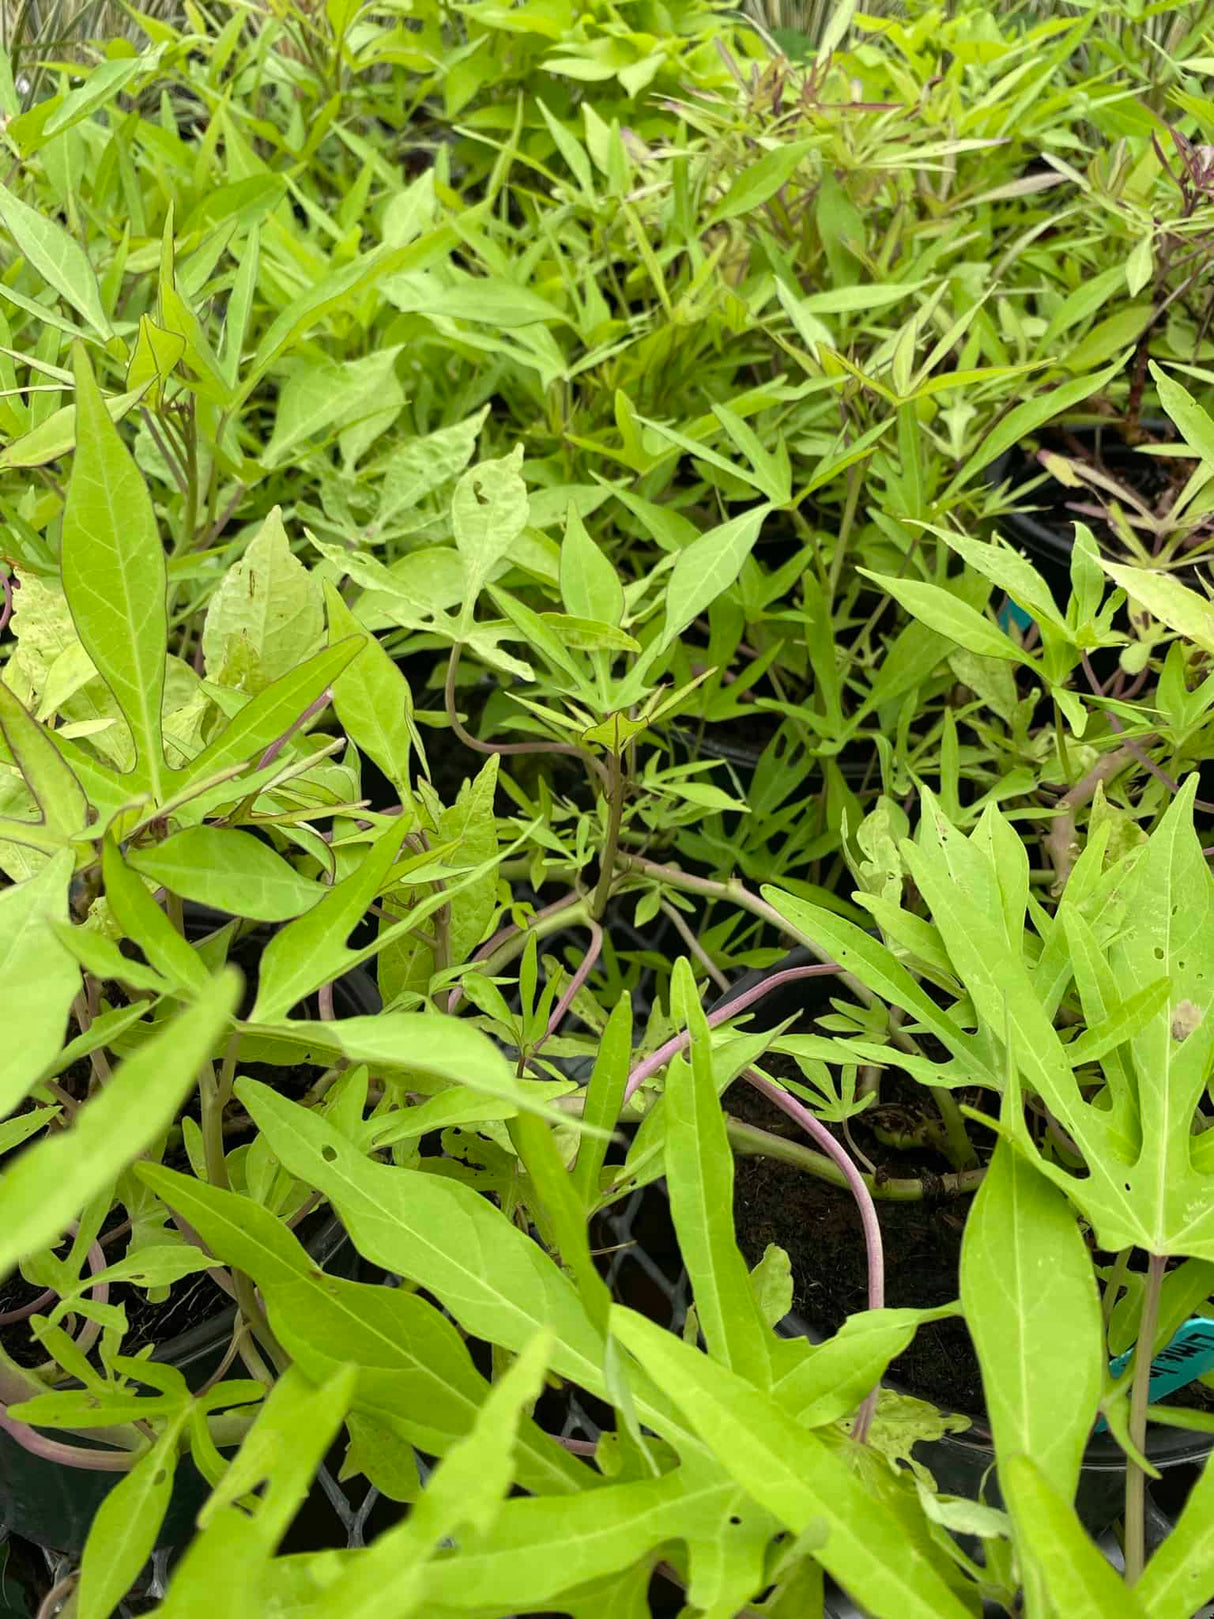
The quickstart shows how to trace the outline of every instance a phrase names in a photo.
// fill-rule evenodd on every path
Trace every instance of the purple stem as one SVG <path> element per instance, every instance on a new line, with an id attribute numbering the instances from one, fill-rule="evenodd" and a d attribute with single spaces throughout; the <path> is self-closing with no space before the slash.
<path id="1" fill-rule="evenodd" d="M 478 948 L 471 958 L 471 964 L 486 960 L 501 946 L 521 930 L 519 924 L 509 923 L 500 929 L 484 944 Z M 579 895 L 571 891 L 535 913 L 528 926 L 578 902 Z M 462 994 L 460 987 L 456 985 L 449 996 L 447 1010 L 450 1015 L 457 1010 Z"/>
<path id="2" fill-rule="evenodd" d="M 0 610 L 0 633 L 6 628 L 10 620 L 13 609 L 13 591 L 20 586 L 20 580 L 9 574 L 0 579 L 0 587 L 3 591 L 3 606 Z"/>
<path id="3" fill-rule="evenodd" d="M 782 984 L 806 978 L 838 973 L 842 969 L 835 962 L 783 969 L 707 1015 L 708 1027 L 715 1027 L 735 1017 Z M 628 1078 L 623 1099 L 626 1104 L 638 1088 L 690 1044 L 690 1031 L 684 1030 L 671 1038 L 633 1069 Z"/>
<path id="4" fill-rule="evenodd" d="M 280 737 L 270 744 L 253 769 L 258 770 L 263 769 L 274 761 L 288 741 L 311 719 L 321 712 L 330 702 L 333 694 L 327 687 L 299 716 Z"/>
<path id="5" fill-rule="evenodd" d="M 46 1437 L 30 1425 L 9 1416 L 8 1406 L 0 1402 L 0 1425 L 25 1451 L 54 1463 L 86 1470 L 128 1472 L 142 1453 L 117 1450 L 88 1449 L 63 1443 Z"/>
<path id="6" fill-rule="evenodd" d="M 876 1206 L 866 1183 L 848 1154 L 822 1121 L 799 1101 L 756 1069 L 748 1068 L 743 1075 L 747 1081 L 803 1128 L 842 1171 L 859 1210 L 865 1242 L 868 1270 L 867 1302 L 870 1310 L 883 1309 L 885 1297 L 883 1246 Z M 866 1441 L 879 1393 L 879 1383 L 870 1393 L 858 1410 L 851 1435 L 861 1444 Z"/>
<path id="7" fill-rule="evenodd" d="M 31 1425 L 9 1416 L 7 1404 L 0 1402 L 0 1426 L 26 1450 L 47 1460 L 88 1470 L 127 1471 L 137 1458 L 136 1454 L 123 1451 L 91 1450 L 47 1438 Z M 9 1324 L 34 1313 L 57 1294 L 52 1288 L 29 1304 L 0 1318 L 0 1324 Z M 95 1276 L 105 1269 L 106 1257 L 100 1242 L 95 1240 L 89 1247 L 87 1258 L 90 1271 Z M 76 1346 L 86 1354 L 101 1330 L 96 1323 L 87 1322 Z M 90 1289 L 95 1302 L 108 1303 L 109 1285 L 103 1281 Z M 78 1228 L 74 1225 L 68 1228 L 70 1234 Z"/>
<path id="8" fill-rule="evenodd" d="M 546 1041 L 557 1032 L 573 1000 L 585 982 L 598 959 L 603 945 L 603 928 L 595 921 L 589 918 L 587 923 L 591 936 L 590 943 L 586 953 L 565 991 L 555 1006 L 544 1034 L 533 1049 L 532 1056 L 537 1055 Z"/>
<path id="9" fill-rule="evenodd" d="M 29 1303 L 0 1315 L 0 1327 L 13 1324 L 29 1318 L 59 1296 L 53 1288 L 46 1290 Z M 106 1267 L 106 1258 L 100 1241 L 95 1241 L 89 1248 L 87 1258 L 90 1271 L 95 1275 Z M 108 1303 L 109 1293 L 108 1283 L 102 1283 L 92 1291 L 93 1299 L 103 1304 Z M 68 1228 L 68 1235 L 75 1235 L 78 1226 L 74 1224 Z"/>
<path id="10" fill-rule="evenodd" d="M 1128 736 L 1120 719 L 1110 710 L 1107 717 L 1113 730 L 1122 737 L 1123 743 L 1136 760 L 1167 788 L 1173 794 L 1179 792 L 1179 782 L 1156 764 L 1135 741 Z M 1103 690 L 1096 677 L 1087 653 L 1082 651 L 1081 656 L 1086 676 L 1097 695 L 1102 695 Z M 1208 812 L 1214 809 L 1214 804 L 1195 798 L 1193 807 Z"/>

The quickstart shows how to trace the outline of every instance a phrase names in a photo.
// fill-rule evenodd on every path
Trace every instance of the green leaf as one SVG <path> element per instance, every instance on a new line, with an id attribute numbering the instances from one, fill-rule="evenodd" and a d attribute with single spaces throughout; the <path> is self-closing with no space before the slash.
<path id="1" fill-rule="evenodd" d="M 799 300 L 800 308 L 806 313 L 813 315 L 861 312 L 894 304 L 912 295 L 925 285 L 924 281 L 900 283 L 877 283 L 838 287 L 807 295 Z"/>
<path id="2" fill-rule="evenodd" d="M 1214 467 L 1214 421 L 1186 388 L 1152 362 L 1149 369 L 1157 387 L 1161 404 L 1179 429 L 1185 442 L 1208 467 Z"/>
<path id="3" fill-rule="evenodd" d="M 571 1175 L 584 1207 L 589 1210 L 598 1200 L 600 1178 L 605 1160 L 609 1132 L 613 1130 L 619 1119 L 630 1066 L 632 1038 L 632 1016 L 630 996 L 625 992 L 613 1008 L 601 1037 L 593 1071 L 587 1086 L 583 1111 L 583 1124 L 596 1132 L 592 1135 L 584 1134 L 579 1141 L 577 1157 Z"/>
<path id="4" fill-rule="evenodd" d="M 1012 446 L 1029 437 L 1048 422 L 1064 417 L 1068 411 L 1086 399 L 1099 394 L 1122 369 L 1124 361 L 1120 358 L 1101 372 L 1073 379 L 1016 406 L 982 440 L 954 478 L 941 498 L 947 500 Z"/>
<path id="5" fill-rule="evenodd" d="M 1190 1619 L 1214 1593 L 1214 1465 L 1208 1457 L 1200 1477 L 1190 1492 L 1180 1516 L 1164 1542 L 1153 1552 L 1145 1570 L 1134 1588 L 1134 1594 L 1148 1619 Z"/>
<path id="6" fill-rule="evenodd" d="M 629 1349 L 682 1412 L 725 1470 L 786 1528 L 799 1535 L 820 1525 L 826 1536 L 813 1555 L 856 1601 L 871 1611 L 907 1619 L 961 1619 L 969 1611 L 950 1590 L 926 1548 L 926 1536 L 908 1534 L 906 1523 L 842 1456 L 814 1434 L 789 1421 L 787 1412 L 765 1393 L 634 1312 L 618 1306 L 612 1310 L 612 1333 Z"/>
<path id="7" fill-rule="evenodd" d="M 793 1308 L 793 1281 L 789 1254 L 778 1245 L 769 1243 L 759 1261 L 750 1272 L 750 1285 L 761 1315 L 768 1326 L 774 1328 Z"/>
<path id="8" fill-rule="evenodd" d="M 368 537 L 374 540 L 400 514 L 415 512 L 426 498 L 456 478 L 467 466 L 475 450 L 476 442 L 489 410 L 487 406 L 469 418 L 421 437 L 411 439 L 394 449 L 381 486 L 378 509 Z"/>
<path id="9" fill-rule="evenodd" d="M 536 1222 L 549 1246 L 553 1246 L 575 1282 L 588 1316 L 598 1330 L 605 1332 L 612 1296 L 595 1266 L 591 1253 L 585 1212 L 575 1192 L 552 1131 L 534 1115 L 519 1115 L 509 1124 L 509 1134 L 530 1179 Z"/>
<path id="10" fill-rule="evenodd" d="M 982 1075 L 987 1082 L 998 1086 L 1001 1076 L 993 1072 L 974 1039 L 944 1012 L 892 952 L 859 927 L 834 913 L 771 887 L 761 889 L 763 897 L 794 926 L 800 937 L 826 951 L 831 958 L 880 996 L 914 1015 L 955 1053 L 969 1064 L 974 1075 Z"/>
<path id="11" fill-rule="evenodd" d="M 64 590 L 81 642 L 113 694 L 129 726 L 137 755 L 136 773 L 140 783 L 160 799 L 165 775 L 161 728 L 167 647 L 166 565 L 152 504 L 143 480 L 108 415 L 82 345 L 74 349 L 77 401 L 77 443 L 62 524 L 62 569 Z"/>
<path id="12" fill-rule="evenodd" d="M 152 967 L 164 975 L 169 983 L 194 992 L 202 991 L 209 979 L 203 960 L 179 932 L 150 894 L 143 879 L 124 861 L 112 836 L 107 836 L 102 853 L 102 868 L 106 897 L 115 920 L 128 938 L 138 945 Z"/>
<path id="13" fill-rule="evenodd" d="M 1143 607 L 1157 619 L 1209 654 L 1214 654 L 1214 605 L 1205 597 L 1183 584 L 1173 575 L 1132 566 L 1115 564 L 1100 558 L 1103 568 L 1133 601 Z"/>
<path id="14" fill-rule="evenodd" d="M 764 503 L 702 534 L 678 555 L 667 586 L 662 644 L 669 645 L 703 612 L 736 581 L 755 543 L 764 520 L 772 508 Z"/>
<path id="15" fill-rule="evenodd" d="M 1010 1454 L 1001 1461 L 1000 1474 L 1017 1529 L 1017 1549 L 1021 1558 L 1037 1566 L 1054 1611 L 1071 1619 L 1146 1619 L 1146 1612 L 1135 1590 L 1128 1587 L 1084 1529 L 1068 1498 L 1051 1485 L 1044 1470 L 1026 1454 Z"/>
<path id="16" fill-rule="evenodd" d="M 979 656 L 1025 662 L 1032 662 L 997 625 L 943 587 L 926 582 L 883 575 L 858 567 L 855 572 L 871 580 L 929 628 Z"/>
<path id="17" fill-rule="evenodd" d="M 932 524 L 923 524 L 927 530 L 942 539 L 966 562 L 1008 594 L 1019 605 L 1030 611 L 1036 619 L 1063 629 L 1066 622 L 1058 609 L 1048 584 L 1036 568 L 1009 545 L 972 540 Z"/>
<path id="18" fill-rule="evenodd" d="M 419 1171 L 370 1163 L 322 1119 L 251 1080 L 239 1080 L 236 1091 L 263 1132 L 273 1152 L 288 1172 L 321 1190 L 337 1210 L 361 1254 L 431 1292 L 470 1333 L 517 1352 L 542 1328 L 550 1325 L 557 1334 L 552 1356 L 552 1369 L 600 1397 L 610 1397 L 603 1366 L 605 1347 L 570 1282 L 535 1242 L 469 1186 Z M 654 1401 L 637 1397 L 637 1410 L 645 1422 L 655 1417 Z"/>
<path id="19" fill-rule="evenodd" d="M 671 1211 L 681 1253 L 691 1280 L 697 1312 L 709 1354 L 760 1387 L 770 1382 L 769 1331 L 758 1309 L 748 1271 L 734 1236 L 733 1195 L 734 1165 L 714 1075 L 711 1034 L 686 957 L 675 962 L 671 988 L 672 1013 L 686 1023 L 691 1035 L 690 1062 L 676 1057 L 667 1070 L 664 1093 L 666 1113 L 665 1164 Z"/>
<path id="20" fill-rule="evenodd" d="M 103 308 L 94 270 L 86 253 L 65 228 L 28 205 L 0 183 L 0 216 L 18 250 L 37 274 L 83 317 L 104 342 L 115 335 Z"/>
<path id="21" fill-rule="evenodd" d="M 498 562 L 507 555 L 528 522 L 529 498 L 520 471 L 524 453 L 520 444 L 507 458 L 479 462 L 459 479 L 452 502 L 451 514 L 456 546 L 463 562 L 466 588 L 463 622 L 470 624 L 475 600 Z"/>
<path id="22" fill-rule="evenodd" d="M 372 353 L 362 359 L 341 362 L 324 359 L 311 359 L 298 365 L 280 391 L 272 436 L 259 460 L 268 471 L 283 466 L 299 454 L 308 440 L 337 426 L 345 427 L 380 412 L 386 399 L 403 406 L 404 394 L 396 380 L 394 366 L 402 347 L 398 345 Z"/>
<path id="23" fill-rule="evenodd" d="M 6 684 L 0 681 L 0 730 L 11 754 L 42 814 L 42 823 L 47 831 L 65 840 L 85 830 L 89 823 L 88 799 L 79 781 L 44 729 L 23 706 Z"/>
<path id="24" fill-rule="evenodd" d="M 570 505 L 560 557 L 560 586 L 562 599 L 566 612 L 573 617 L 619 627 L 622 621 L 625 607 L 623 588 L 615 568 L 589 535 L 575 507 Z"/>
<path id="25" fill-rule="evenodd" d="M 798 1342 L 791 1367 L 777 1376 L 772 1393 L 795 1421 L 805 1428 L 823 1427 L 851 1415 L 880 1380 L 889 1364 L 910 1344 L 919 1325 L 960 1312 L 956 1309 L 939 1308 L 932 1310 L 884 1309 L 859 1313 L 848 1318 L 838 1332 L 820 1344 L 808 1346 Z M 790 1345 L 780 1346 L 776 1365 L 789 1358 Z"/>
<path id="26" fill-rule="evenodd" d="M 375 762 L 399 792 L 403 804 L 410 798 L 409 754 L 416 738 L 411 690 L 404 676 L 375 637 L 363 628 L 329 581 L 324 583 L 330 645 L 338 644 L 349 637 L 360 637 L 363 649 L 356 668 L 347 670 L 333 684 L 333 702 L 339 720 L 349 739 Z"/>
<path id="27" fill-rule="evenodd" d="M 326 1384 L 316 1389 L 292 1366 L 277 1380 L 237 1454 L 199 1515 L 200 1530 L 173 1571 L 172 1591 L 159 1609 L 160 1619 L 199 1619 L 208 1614 L 222 1614 L 225 1619 L 263 1619 L 269 1610 L 270 1558 L 314 1484 L 316 1471 L 337 1434 L 348 1409 L 354 1378 L 352 1368 L 342 1366 Z"/>
<path id="28" fill-rule="evenodd" d="M 473 1431 L 446 1454 L 405 1522 L 381 1536 L 325 1594 L 314 1610 L 315 1619 L 347 1619 L 355 1613 L 362 1619 L 406 1619 L 425 1610 L 427 1566 L 445 1540 L 465 1524 L 482 1534 L 491 1529 L 513 1481 L 515 1447 L 523 1410 L 539 1394 L 553 1336 L 547 1331 L 535 1336 L 489 1394 L 478 1413 Z"/>
<path id="29" fill-rule="evenodd" d="M 77 406 L 73 403 L 57 410 L 43 422 L 7 445 L 0 453 L 0 469 L 40 467 L 66 456 L 75 448 L 77 437 Z M 146 393 L 146 385 L 135 390 L 107 397 L 104 402 L 106 412 L 112 422 L 122 420 Z"/>
<path id="30" fill-rule="evenodd" d="M 327 891 L 320 903 L 276 934 L 261 957 L 257 1000 L 249 1019 L 254 1022 L 271 1022 L 285 1017 L 295 1004 L 324 984 L 342 975 L 360 958 L 345 942 L 387 881 L 389 872 L 409 827 L 406 819 L 400 816 L 379 835 L 355 870 Z"/>
<path id="31" fill-rule="evenodd" d="M 178 832 L 153 847 L 130 849 L 127 862 L 136 871 L 186 899 L 212 906 L 235 915 L 265 922 L 286 921 L 313 907 L 328 891 L 302 875 L 253 834 L 235 829 L 199 825 Z"/>
<path id="32" fill-rule="evenodd" d="M 171 1498 L 176 1470 L 179 1435 L 188 1413 L 183 1411 L 103 1500 L 92 1521 L 83 1553 L 76 1605 L 80 1619 L 109 1619 L 151 1555 Z"/>
<path id="33" fill-rule="evenodd" d="M 295 725 L 310 705 L 363 650 L 363 641 L 352 638 L 320 651 L 278 678 L 243 707 L 224 729 L 180 774 L 181 787 L 197 786 L 242 763 L 254 760 Z"/>
<path id="34" fill-rule="evenodd" d="M 274 1214 L 251 1200 L 156 1165 L 143 1164 L 137 1176 L 195 1228 L 215 1255 L 251 1276 L 263 1294 L 273 1330 L 299 1367 L 316 1382 L 325 1381 L 345 1362 L 359 1369 L 353 1404 L 430 1454 L 442 1455 L 470 1431 L 489 1390 L 458 1330 L 438 1309 L 411 1290 L 348 1281 L 318 1272 L 306 1250 Z M 520 1437 L 519 1480 L 530 1490 L 569 1495 L 585 1485 L 586 1470 L 551 1437 L 529 1422 Z"/>
<path id="35" fill-rule="evenodd" d="M 1106 955 L 1083 913 L 1067 908 L 1064 925 L 1076 976 L 1103 989 L 1099 1015 L 1111 1013 L 1116 992 L 1130 999 L 1165 976 L 1171 983 L 1171 996 L 1130 1041 L 1132 1083 L 1111 1053 L 1103 1064 L 1109 1092 L 1099 1105 L 1083 1098 L 1050 1026 L 1037 1021 L 1035 1034 L 1024 1023 L 1015 1047 L 1018 1064 L 1083 1154 L 1089 1173 L 1079 1178 L 1041 1157 L 1013 1106 L 1006 1109 L 1002 1127 L 1042 1173 L 1057 1183 L 1092 1222 L 1100 1245 L 1111 1251 L 1133 1245 L 1151 1252 L 1214 1260 L 1214 1178 L 1194 1167 L 1192 1125 L 1214 1049 L 1214 987 L 1206 965 L 1214 951 L 1214 883 L 1192 823 L 1196 776 L 1184 783 L 1127 878 L 1120 872 L 1125 913 L 1134 923 L 1113 936 Z M 976 937 L 982 924 L 970 917 Z"/>
<path id="36" fill-rule="evenodd" d="M 982 1371 L 986 1405 L 999 1457 L 1031 1454 L 1049 1486 L 1069 1503 L 1077 1487 L 1080 1464 L 1101 1393 L 1104 1357 L 1100 1307 L 1091 1262 L 1072 1207 L 1062 1192 L 1050 1184 L 1007 1143 L 998 1143 L 966 1224 L 961 1259 L 961 1299 Z"/>
<path id="37" fill-rule="evenodd" d="M 293 556 L 282 521 L 281 507 L 274 507 L 242 557 L 225 574 L 213 594 L 207 612 L 202 639 L 208 677 L 220 684 L 234 686 L 255 695 L 318 650 L 324 641 L 323 599 L 319 581 Z"/>
<path id="38" fill-rule="evenodd" d="M 102 61 L 92 68 L 81 85 L 66 95 L 42 127 L 41 138 L 47 140 L 80 122 L 106 104 L 140 74 L 153 72 L 159 63 L 163 48 L 158 47 L 147 53 L 131 57 Z"/>
<path id="39" fill-rule="evenodd" d="M 140 317 L 138 339 L 127 371 L 126 382 L 128 390 L 141 392 L 151 389 L 149 404 L 159 406 L 163 393 L 163 386 L 185 353 L 185 340 L 176 333 L 169 332 L 158 326 L 145 314 Z"/>
<path id="40" fill-rule="evenodd" d="M 68 1013 L 80 987 L 80 973 L 49 924 L 55 921 L 66 924 L 68 916 L 67 892 L 75 861 L 70 851 L 61 851 L 31 878 L 0 890 L 0 964 L 6 1004 L 6 1037 L 0 1045 L 0 1117 L 7 1116 L 20 1104 L 63 1044 Z"/>
<path id="41" fill-rule="evenodd" d="M 705 223 L 705 228 L 752 211 L 767 201 L 787 183 L 805 158 L 819 146 L 818 138 L 814 137 L 798 141 L 780 143 L 742 171 L 733 182 Z"/>
<path id="42" fill-rule="evenodd" d="M 20 1260 L 56 1243 L 83 1207 L 143 1153 L 167 1128 L 196 1081 L 197 1071 L 223 1033 L 236 1006 L 240 976 L 226 969 L 190 1007 L 148 1040 L 142 1048 L 118 1068 L 103 1090 L 81 1107 L 70 1129 L 29 1146 L 0 1178 L 0 1275 L 7 1275 Z"/>
<path id="43" fill-rule="evenodd" d="M 232 408 L 240 408 L 255 390 L 271 365 L 306 331 L 330 313 L 350 304 L 358 295 L 393 273 L 423 266 L 433 259 L 444 258 L 459 240 L 450 226 L 442 226 L 403 248 L 380 247 L 335 270 L 307 289 L 277 316 L 265 332 L 245 372 L 244 380 Z"/>
<path id="44" fill-rule="evenodd" d="M 563 1594 L 616 1571 L 630 1568 L 651 1549 L 682 1538 L 703 1538 L 733 1532 L 727 1521 L 737 1500 L 737 1486 L 701 1468 L 694 1476 L 683 1466 L 662 1477 L 584 1491 L 576 1497 L 543 1497 L 506 1502 L 490 1532 L 461 1547 L 459 1557 L 433 1564 L 427 1589 L 436 1612 L 446 1613 L 448 1606 L 503 1614 L 554 1608 L 564 1612 Z M 603 1609 L 593 1609 L 594 1619 L 600 1619 Z"/>
<path id="45" fill-rule="evenodd" d="M 568 1127 L 569 1116 L 549 1107 L 518 1082 L 502 1050 L 478 1028 L 440 1012 L 420 1011 L 388 1012 L 333 1021 L 329 1030 L 349 1061 L 394 1068 L 399 1072 L 458 1085 L 498 1098 L 512 1108 L 532 1113 Z"/>

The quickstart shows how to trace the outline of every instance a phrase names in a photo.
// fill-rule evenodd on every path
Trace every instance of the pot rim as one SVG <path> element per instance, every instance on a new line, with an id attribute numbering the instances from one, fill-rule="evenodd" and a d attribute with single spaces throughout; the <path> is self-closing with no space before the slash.
<path id="1" fill-rule="evenodd" d="M 1011 510 L 994 520 L 1011 530 L 1028 550 L 1046 559 L 1068 566 L 1073 548 L 1073 533 L 1064 533 L 1060 526 L 1044 520 L 1032 512 Z M 1027 437 L 1004 451 L 984 469 L 983 476 L 989 488 L 995 490 L 1009 478 L 1009 471 L 1013 456 L 1029 441 Z M 1063 418 L 1060 422 L 1044 424 L 1070 427 L 1077 435 L 1093 435 L 1108 423 L 1102 419 L 1097 422 Z M 1142 419 L 1140 426 L 1151 430 L 1171 428 L 1173 424 L 1165 418 L 1150 417 Z M 1066 524 L 1068 531 L 1074 525 Z"/>

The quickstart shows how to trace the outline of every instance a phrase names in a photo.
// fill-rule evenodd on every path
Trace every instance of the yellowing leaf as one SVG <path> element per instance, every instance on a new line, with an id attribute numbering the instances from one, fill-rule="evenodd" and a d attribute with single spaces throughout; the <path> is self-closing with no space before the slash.
<path id="1" fill-rule="evenodd" d="M 324 639 L 323 600 L 320 584 L 291 553 L 279 507 L 274 507 L 240 561 L 228 570 L 211 600 L 202 636 L 207 676 L 211 680 L 255 695 L 320 648 Z"/>

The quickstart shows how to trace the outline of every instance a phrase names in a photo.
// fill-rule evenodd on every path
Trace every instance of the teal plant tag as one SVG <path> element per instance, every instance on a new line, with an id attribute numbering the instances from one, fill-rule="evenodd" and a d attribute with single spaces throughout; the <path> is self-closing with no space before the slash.
<path id="1" fill-rule="evenodd" d="M 1166 1346 L 1155 1356 L 1151 1368 L 1148 1399 L 1152 1404 L 1214 1368 L 1214 1319 L 1196 1316 L 1183 1323 Z M 1126 1371 L 1133 1355 L 1132 1348 L 1110 1360 L 1110 1373 L 1116 1380 Z M 1097 1431 L 1103 1431 L 1106 1425 L 1102 1417 L 1097 1425 Z"/>
<path id="2" fill-rule="evenodd" d="M 999 626 L 1009 634 L 1013 625 L 1022 632 L 1026 631 L 1034 624 L 1030 613 L 1009 597 L 998 615 Z"/>

